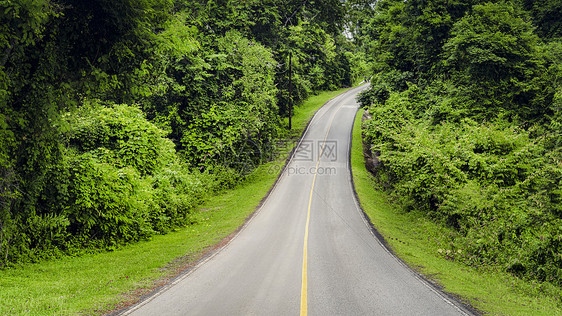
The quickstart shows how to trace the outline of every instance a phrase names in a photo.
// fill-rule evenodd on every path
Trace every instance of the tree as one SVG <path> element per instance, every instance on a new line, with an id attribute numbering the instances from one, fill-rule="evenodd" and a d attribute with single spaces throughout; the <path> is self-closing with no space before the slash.
<path id="1" fill-rule="evenodd" d="M 550 39 L 558 38 L 562 37 L 562 22 L 560 18 L 562 15 L 562 0 L 521 0 L 523 4 L 524 9 L 530 12 L 534 26 L 537 28 L 536 33 L 543 38 Z"/>
<path id="2" fill-rule="evenodd" d="M 451 73 L 451 80 L 458 85 L 471 87 L 460 94 L 470 93 L 460 97 L 472 104 L 483 108 L 476 110 L 491 114 L 496 111 L 497 106 L 509 111 L 509 116 L 527 119 L 539 118 L 545 113 L 544 100 L 553 91 L 544 90 L 549 84 L 542 75 L 546 70 L 537 50 L 539 39 L 533 32 L 533 25 L 523 19 L 523 13 L 514 6 L 508 3 L 489 3 L 482 5 L 475 5 L 470 13 L 455 23 L 451 33 L 452 36 L 444 46 L 444 64 Z"/>

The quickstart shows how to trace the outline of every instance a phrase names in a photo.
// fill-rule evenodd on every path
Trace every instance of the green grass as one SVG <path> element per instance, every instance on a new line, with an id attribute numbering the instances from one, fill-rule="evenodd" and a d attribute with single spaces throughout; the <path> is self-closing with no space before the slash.
<path id="1" fill-rule="evenodd" d="M 560 290 L 548 284 L 541 284 L 526 282 L 506 273 L 495 271 L 491 268 L 485 269 L 472 268 L 447 259 L 439 253 L 443 237 L 448 234 L 448 230 L 413 212 L 404 212 L 392 203 L 392 199 L 386 194 L 378 189 L 371 174 L 365 169 L 361 140 L 361 122 L 362 110 L 356 117 L 353 131 L 352 158 L 352 169 L 355 188 L 362 207 L 371 220 L 376 229 L 383 235 L 394 252 L 409 265 L 442 286 L 446 292 L 457 294 L 466 302 L 487 314 L 498 315 L 562 315 L 560 304 Z"/>
<path id="2" fill-rule="evenodd" d="M 140 295 L 148 293 L 154 288 L 193 264 L 207 251 L 222 241 L 241 226 L 247 217 L 252 214 L 274 183 L 288 156 L 287 152 L 275 161 L 258 167 L 245 181 L 233 190 L 229 190 L 215 196 L 197 209 L 198 223 L 165 235 L 155 236 L 150 240 L 123 247 L 114 251 L 73 258 L 69 257 L 0 271 L 0 315 L 16 314 L 37 315 L 46 315 L 101 314 L 134 302 Z M 300 135 L 308 122 L 319 107 L 344 90 L 320 93 L 310 98 L 294 111 L 292 135 Z"/>
<path id="3" fill-rule="evenodd" d="M 349 89 L 350 88 L 343 88 L 341 89 L 327 92 L 323 92 L 317 95 L 309 97 L 304 103 L 294 109 L 292 120 L 292 126 L 291 137 L 299 136 L 308 123 L 310 119 L 314 114 L 324 103 L 340 94 Z M 285 123 L 288 127 L 288 118 L 285 118 Z"/>

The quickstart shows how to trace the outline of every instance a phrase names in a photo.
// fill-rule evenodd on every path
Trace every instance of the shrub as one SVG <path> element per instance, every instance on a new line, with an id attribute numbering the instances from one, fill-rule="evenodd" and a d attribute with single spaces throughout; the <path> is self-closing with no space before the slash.
<path id="1" fill-rule="evenodd" d="M 141 110 L 133 106 L 108 104 L 106 107 L 95 102 L 91 103 L 88 102 L 76 113 L 69 117 L 70 130 L 67 134 L 70 146 L 81 152 L 92 152 L 98 159 L 119 167 L 132 166 L 142 175 L 151 175 L 165 164 L 169 163 L 174 155 L 174 144 L 166 138 L 164 132 L 146 120 Z"/>
<path id="2" fill-rule="evenodd" d="M 176 227 L 193 223 L 192 210 L 210 185 L 203 175 L 189 172 L 176 155 L 173 143 L 164 137 L 165 133 L 146 120 L 140 110 L 129 105 L 102 104 L 93 100 L 77 111 L 64 115 L 66 129 L 64 136 L 67 141 L 61 160 L 47 171 L 46 186 L 38 199 L 38 203 L 26 217 L 11 216 L 9 212 L 0 213 L 3 217 L 0 229 L 0 246 L 5 264 L 39 260 L 62 255 L 102 249 L 113 249 L 123 244 L 147 238 L 156 233 L 164 233 Z M 2 208 L 10 207 L 3 202 Z"/>
<path id="3" fill-rule="evenodd" d="M 378 158 L 381 162 L 377 175 L 379 180 L 387 187 L 406 210 L 418 212 L 452 228 L 454 232 L 448 251 L 442 253 L 449 258 L 459 260 L 475 265 L 497 265 L 510 272 L 530 278 L 560 284 L 560 275 L 562 267 L 561 253 L 562 193 L 562 166 L 559 154 L 548 151 L 546 145 L 551 144 L 550 138 L 532 138 L 533 130 L 527 131 L 502 123 L 477 123 L 468 119 L 455 123 L 443 123 L 436 125 L 415 117 L 414 109 L 421 101 L 405 92 L 391 94 L 386 103 L 373 105 L 369 111 L 373 118 L 365 124 L 366 139 L 373 144 L 372 148 L 380 154 Z"/>
<path id="4" fill-rule="evenodd" d="M 102 241 L 104 245 L 113 245 L 125 242 L 135 241 L 148 236 L 153 232 L 148 220 L 149 216 L 144 192 L 150 184 L 146 179 L 142 179 L 136 170 L 130 166 L 121 168 L 102 162 L 97 161 L 96 157 L 89 154 L 84 154 L 69 158 L 68 166 L 70 171 L 69 186 L 69 203 L 64 212 L 70 221 L 69 231 L 74 237 Z"/>

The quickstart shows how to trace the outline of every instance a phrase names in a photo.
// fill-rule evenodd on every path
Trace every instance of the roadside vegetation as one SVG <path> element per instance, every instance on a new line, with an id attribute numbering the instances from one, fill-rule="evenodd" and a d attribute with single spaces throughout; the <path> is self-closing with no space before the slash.
<path id="1" fill-rule="evenodd" d="M 361 127 L 364 110 L 360 110 L 355 120 L 351 156 L 352 173 L 356 192 L 362 208 L 376 229 L 385 239 L 391 250 L 412 268 L 440 287 L 446 292 L 458 296 L 460 300 L 484 314 L 499 315 L 560 315 L 562 311 L 559 300 L 562 291 L 556 286 L 523 279 L 494 267 L 476 267 L 450 258 L 444 249 L 449 246 L 450 237 L 455 234 L 454 229 L 445 226 L 425 216 L 423 212 L 405 210 L 392 194 L 386 191 L 374 175 L 365 168 L 365 151 L 370 149 L 364 147 Z"/>
<path id="2" fill-rule="evenodd" d="M 377 1 L 374 15 L 364 23 L 363 39 L 372 68 L 371 88 L 360 97 L 368 115 L 363 131 L 376 187 L 385 191 L 393 206 L 404 210 L 402 217 L 436 229 L 434 233 L 426 233 L 430 241 L 429 251 L 454 264 L 463 264 L 482 273 L 501 271 L 511 274 L 514 278 L 500 277 L 504 282 L 521 284 L 520 280 L 528 281 L 527 286 L 514 287 L 533 297 L 543 295 L 550 300 L 547 305 L 561 307 L 560 296 L 562 281 L 562 166 L 561 161 L 562 49 L 559 17 L 562 9 L 560 2 L 544 1 L 406 1 Z M 494 303 L 503 306 L 497 298 L 487 305 L 493 311 L 511 314 L 512 309 L 491 308 Z M 537 306 L 543 303 L 528 303 Z"/>
<path id="3" fill-rule="evenodd" d="M 368 115 L 362 129 L 371 177 L 357 170 L 358 192 L 364 207 L 397 252 L 428 275 L 434 274 L 447 289 L 467 297 L 476 307 L 499 314 L 559 313 L 562 289 L 562 4 L 558 1 L 534 0 L 480 1 L 419 0 L 287 1 L 268 0 L 228 1 L 141 0 L 13 0 L 0 3 L 0 313 L 65 314 L 106 311 L 127 298 L 114 298 L 135 288 L 141 293 L 152 288 L 156 279 L 172 275 L 197 258 L 200 253 L 234 231 L 255 208 L 281 170 L 289 148 L 315 110 L 334 94 L 315 94 L 350 86 L 369 76 L 372 86 L 359 98 Z M 294 130 L 288 129 L 288 115 L 292 112 Z"/>
<path id="4" fill-rule="evenodd" d="M 299 1 L 219 1 L 148 0 L 132 1 L 16 0 L 0 2 L 0 268 L 18 268 L 32 262 L 112 250 L 197 223 L 195 207 L 208 196 L 235 186 L 260 165 L 276 159 L 278 140 L 291 137 L 286 123 L 290 104 L 298 107 L 304 99 L 319 92 L 349 86 L 358 79 L 366 63 L 354 56 L 355 44 L 341 34 L 346 18 L 346 6 L 338 1 L 313 2 L 305 6 Z"/>

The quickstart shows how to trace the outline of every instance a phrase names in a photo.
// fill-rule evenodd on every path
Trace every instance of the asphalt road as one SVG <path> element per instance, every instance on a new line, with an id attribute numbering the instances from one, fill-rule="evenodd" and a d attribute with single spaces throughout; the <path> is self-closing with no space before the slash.
<path id="1" fill-rule="evenodd" d="M 467 315 L 471 313 L 457 302 L 434 288 L 392 255 L 373 234 L 354 198 L 349 164 L 350 137 L 355 114 L 358 107 L 355 96 L 364 86 L 349 91 L 333 99 L 317 112 L 293 157 L 267 200 L 248 224 L 226 247 L 172 284 L 123 313 L 135 315 L 299 315 L 452 315 Z"/>

